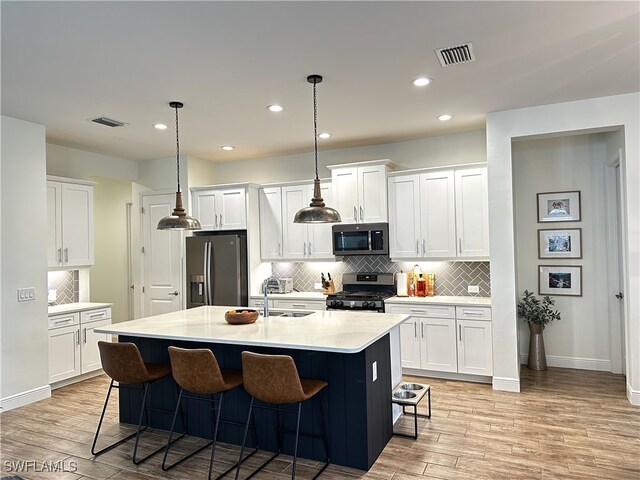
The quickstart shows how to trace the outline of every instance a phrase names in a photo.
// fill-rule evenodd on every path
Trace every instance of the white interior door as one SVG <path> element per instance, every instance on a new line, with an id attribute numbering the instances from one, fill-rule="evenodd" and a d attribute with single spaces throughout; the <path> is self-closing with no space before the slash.
<path id="1" fill-rule="evenodd" d="M 141 216 L 142 221 L 143 269 L 143 307 L 142 316 L 148 316 L 166 313 L 182 309 L 182 290 L 181 269 L 183 257 L 183 233 L 179 231 L 165 231 L 156 229 L 157 224 L 160 219 L 171 214 L 174 206 L 175 194 L 147 194 L 142 196 L 143 212 Z"/>
<path id="2" fill-rule="evenodd" d="M 619 292 L 617 293 L 619 318 L 617 318 L 620 326 L 620 335 L 621 373 L 626 376 L 626 335 L 623 285 L 624 287 L 624 252 L 622 242 L 623 235 L 622 224 L 622 207 L 621 202 L 620 167 L 619 163 L 614 169 L 615 175 L 616 216 L 617 246 L 617 263 L 618 267 L 617 271 Z"/>

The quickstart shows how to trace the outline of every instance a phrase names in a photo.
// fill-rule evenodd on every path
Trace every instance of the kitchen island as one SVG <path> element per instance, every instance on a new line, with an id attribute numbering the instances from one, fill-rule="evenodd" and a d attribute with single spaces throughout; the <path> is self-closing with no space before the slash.
<path id="1" fill-rule="evenodd" d="M 290 355 L 294 359 L 301 377 L 326 380 L 329 384 L 324 395 L 324 406 L 328 427 L 332 463 L 368 470 L 391 437 L 393 425 L 391 391 L 400 380 L 399 374 L 391 374 L 400 368 L 399 325 L 409 316 L 401 314 L 386 314 L 343 311 L 315 311 L 303 317 L 269 316 L 248 325 L 230 325 L 225 322 L 224 313 L 233 307 L 206 306 L 116 324 L 100 329 L 101 333 L 118 335 L 121 342 L 133 342 L 137 344 L 145 361 L 169 363 L 167 348 L 171 345 L 187 348 L 211 348 L 222 368 L 241 370 L 241 351 L 248 350 L 260 353 Z M 212 438 L 212 419 L 209 403 L 188 399 L 184 404 L 187 417 L 187 432 L 193 436 Z M 173 379 L 167 378 L 151 385 L 149 391 L 149 406 L 170 411 L 175 407 L 176 389 Z M 250 398 L 244 390 L 240 388 L 229 392 L 222 413 L 224 419 L 244 423 Z M 276 450 L 276 412 L 260 411 L 256 418 L 260 449 Z M 120 422 L 136 423 L 141 393 L 135 388 L 123 385 L 120 391 Z M 301 430 L 318 435 L 322 433 L 320 402 L 317 396 L 302 407 Z M 321 439 L 301 436 L 298 454 L 302 457 L 317 460 L 326 459 Z M 218 440 L 234 444 L 241 443 L 242 426 L 222 424 Z M 171 413 L 152 412 L 149 418 L 151 427 L 169 430 Z M 285 434 L 283 453 L 293 454 L 293 438 Z M 284 427 L 290 429 L 295 426 L 295 415 L 282 415 Z"/>

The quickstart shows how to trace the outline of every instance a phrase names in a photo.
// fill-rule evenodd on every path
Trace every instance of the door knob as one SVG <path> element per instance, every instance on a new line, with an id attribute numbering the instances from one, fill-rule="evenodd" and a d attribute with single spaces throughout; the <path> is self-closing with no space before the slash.
<path id="1" fill-rule="evenodd" d="M 616 294 L 615 295 L 616 298 L 622 300 L 624 296 L 622 292 L 620 292 Z"/>
<path id="2" fill-rule="evenodd" d="M 168 295 L 173 296 L 178 296 L 179 294 L 179 292 L 177 291 L 172 292 L 174 293 L 168 293 Z"/>

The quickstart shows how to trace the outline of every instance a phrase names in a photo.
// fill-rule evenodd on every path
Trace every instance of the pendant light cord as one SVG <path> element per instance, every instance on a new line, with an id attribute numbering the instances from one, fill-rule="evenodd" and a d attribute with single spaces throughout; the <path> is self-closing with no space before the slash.
<path id="1" fill-rule="evenodd" d="M 318 140 L 317 131 L 317 109 L 316 86 L 316 82 L 314 79 L 313 84 L 313 95 L 314 117 L 314 148 L 315 170 L 315 178 L 317 179 L 319 178 L 318 167 L 318 143 L 317 138 Z"/>
<path id="2" fill-rule="evenodd" d="M 177 191 L 179 192 L 181 191 L 180 182 L 180 172 L 179 167 L 180 169 L 179 160 L 179 135 L 178 112 L 178 108 L 176 105 L 175 109 L 176 139 L 176 152 L 177 150 L 176 156 L 177 162 L 176 160 L 177 166 Z"/>

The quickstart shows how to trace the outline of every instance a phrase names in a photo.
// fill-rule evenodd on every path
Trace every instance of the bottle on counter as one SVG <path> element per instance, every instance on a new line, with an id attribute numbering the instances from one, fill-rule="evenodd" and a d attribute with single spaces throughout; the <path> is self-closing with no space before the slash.
<path id="1" fill-rule="evenodd" d="M 426 296 L 434 296 L 435 294 L 435 274 L 433 273 L 429 273 L 427 274 L 426 275 Z"/>
<path id="2" fill-rule="evenodd" d="M 422 273 L 421 273 L 417 281 L 416 286 L 416 295 L 419 297 L 425 297 L 427 292 L 427 283 L 425 278 L 424 278 Z"/>

